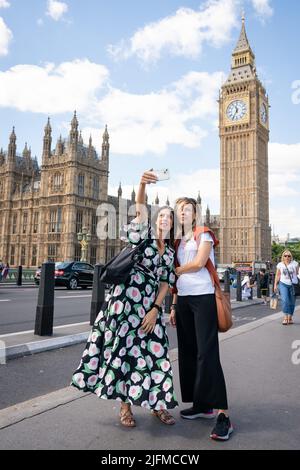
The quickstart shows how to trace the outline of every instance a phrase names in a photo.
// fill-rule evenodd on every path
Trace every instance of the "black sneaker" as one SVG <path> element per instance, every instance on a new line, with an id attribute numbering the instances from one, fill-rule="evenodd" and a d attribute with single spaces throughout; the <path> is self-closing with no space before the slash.
<path id="1" fill-rule="evenodd" d="M 212 419 L 216 417 L 215 413 L 213 409 L 203 410 L 195 410 L 192 406 L 191 408 L 180 411 L 180 414 L 183 419 L 189 419 L 191 420 L 199 418 L 208 419 Z"/>
<path id="2" fill-rule="evenodd" d="M 230 435 L 233 431 L 233 427 L 232 426 L 229 417 L 225 417 L 227 416 L 223 413 L 220 413 L 218 416 L 216 424 L 212 431 L 210 435 L 210 438 L 217 440 L 225 441 L 229 439 Z"/>

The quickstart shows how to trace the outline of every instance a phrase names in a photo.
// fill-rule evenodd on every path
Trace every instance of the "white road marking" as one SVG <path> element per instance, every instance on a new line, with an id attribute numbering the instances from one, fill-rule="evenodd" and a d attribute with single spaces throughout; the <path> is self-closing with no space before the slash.
<path id="1" fill-rule="evenodd" d="M 80 325 L 89 325 L 89 324 L 88 320 L 87 322 L 81 322 L 73 324 L 68 324 L 64 325 L 56 326 L 53 328 L 54 330 L 58 329 L 67 328 Z M 8 334 L 0 335 L 0 338 L 14 336 L 26 334 L 30 334 L 34 333 L 34 330 L 28 330 L 26 331 L 25 331 L 13 333 Z"/>
<path id="2" fill-rule="evenodd" d="M 0 302 L 7 302 L 11 301 L 11 299 L 1 299 Z"/>
<path id="3" fill-rule="evenodd" d="M 68 299 L 77 298 L 92 297 L 91 293 L 90 295 L 85 295 L 69 296 L 58 296 L 54 298 L 58 299 Z"/>

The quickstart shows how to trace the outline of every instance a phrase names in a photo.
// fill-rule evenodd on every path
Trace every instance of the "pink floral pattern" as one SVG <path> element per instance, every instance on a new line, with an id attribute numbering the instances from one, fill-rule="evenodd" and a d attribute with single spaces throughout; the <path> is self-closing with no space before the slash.
<path id="1" fill-rule="evenodd" d="M 126 284 L 112 286 L 109 299 L 100 312 L 93 327 L 79 365 L 72 378 L 72 385 L 85 392 L 93 392 L 100 398 L 117 400 L 155 410 L 177 407 L 177 402 L 173 385 L 173 375 L 168 352 L 168 339 L 164 322 L 160 313 L 154 332 L 145 334 L 141 327 L 144 316 L 150 311 L 156 298 L 160 282 L 166 282 L 171 286 L 175 283 L 174 266 L 174 250 L 167 246 L 163 256 L 159 256 L 155 239 L 148 239 L 145 247 L 143 259 L 136 264 Z M 123 229 L 123 238 L 134 245 L 148 234 L 148 227 L 144 225 L 130 224 Z"/>

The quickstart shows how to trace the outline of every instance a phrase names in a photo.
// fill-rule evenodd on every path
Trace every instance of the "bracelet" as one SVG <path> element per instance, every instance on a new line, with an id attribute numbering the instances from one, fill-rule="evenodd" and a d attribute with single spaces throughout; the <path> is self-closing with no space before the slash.
<path id="1" fill-rule="evenodd" d="M 171 304 L 171 310 L 173 307 L 175 311 L 177 306 L 176 304 L 175 304 Z"/>
<path id="2" fill-rule="evenodd" d="M 153 304 L 152 308 L 156 308 L 158 311 L 159 313 L 161 311 L 161 307 L 157 304 Z"/>

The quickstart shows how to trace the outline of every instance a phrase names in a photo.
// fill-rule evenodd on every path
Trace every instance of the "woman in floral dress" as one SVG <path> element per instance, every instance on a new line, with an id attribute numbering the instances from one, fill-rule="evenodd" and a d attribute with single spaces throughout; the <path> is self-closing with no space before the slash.
<path id="1" fill-rule="evenodd" d="M 174 266 L 174 251 L 172 247 L 173 211 L 168 207 L 160 208 L 156 223 L 156 230 L 152 229 L 150 238 L 145 203 L 145 184 L 156 183 L 157 179 L 153 172 L 145 172 L 141 179 L 137 199 L 137 218 L 121 230 L 121 238 L 135 245 L 148 236 L 142 259 L 133 268 L 127 281 L 123 284 L 112 286 L 109 297 L 95 321 L 80 363 L 72 378 L 72 385 L 85 392 L 92 392 L 103 399 L 114 399 L 121 402 L 120 421 L 124 426 L 131 427 L 136 425 L 130 405 L 137 405 L 148 409 L 165 424 L 174 424 L 175 420 L 167 410 L 178 406 L 173 386 L 173 376 L 168 351 L 168 339 L 161 309 L 161 305 L 169 289 L 175 283 Z"/>

